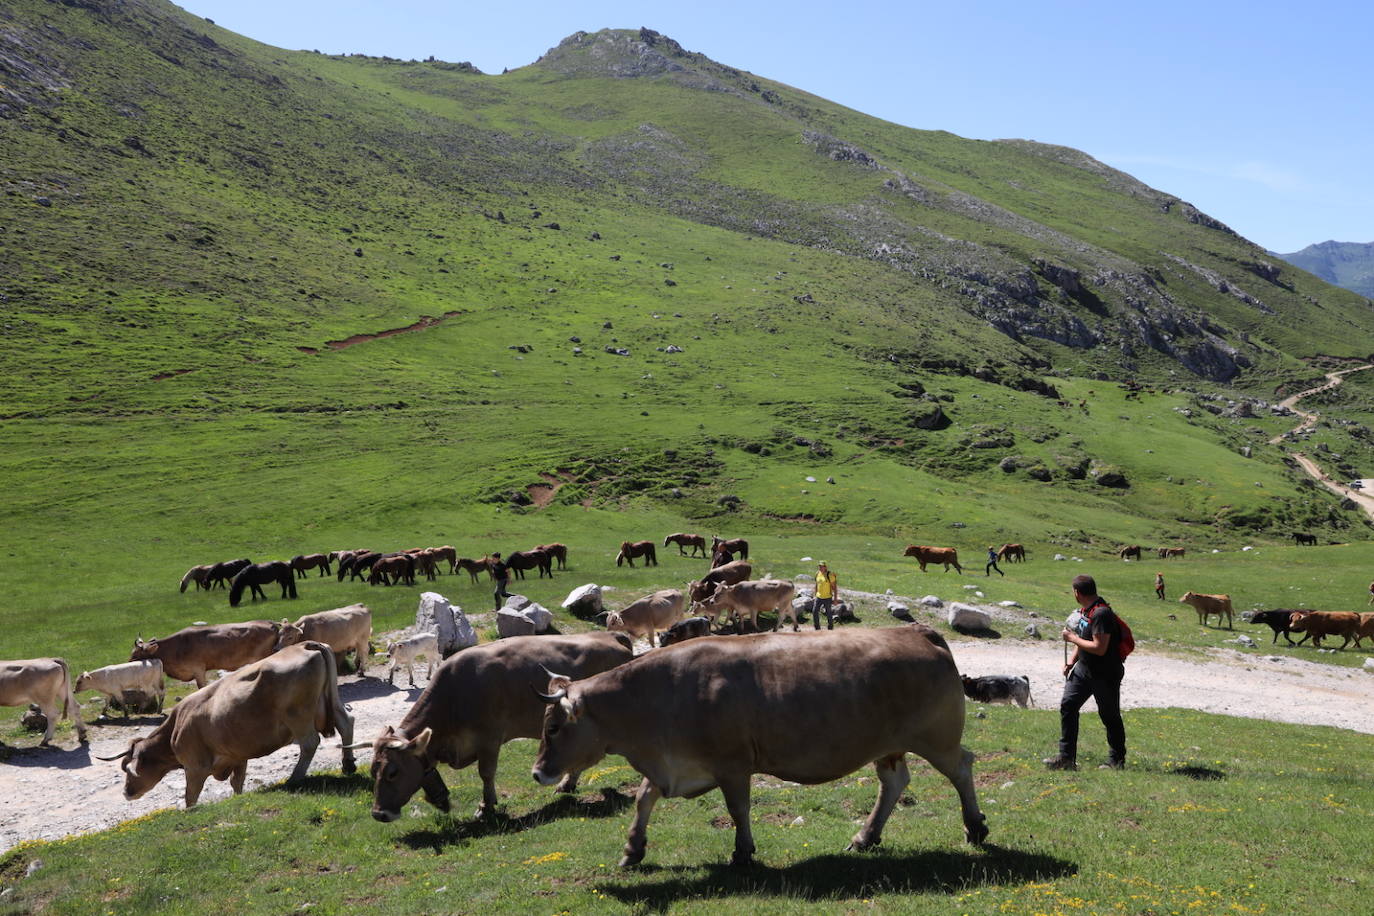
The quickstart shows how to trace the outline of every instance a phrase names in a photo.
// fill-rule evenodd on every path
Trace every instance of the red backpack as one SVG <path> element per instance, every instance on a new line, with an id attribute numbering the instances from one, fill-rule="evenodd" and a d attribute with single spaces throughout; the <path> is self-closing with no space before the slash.
<path id="1" fill-rule="evenodd" d="M 1119 658 L 1123 661 L 1135 650 L 1135 642 L 1132 630 L 1126 622 L 1120 615 L 1116 614 L 1119 627 L 1119 635 L 1118 648 Z M 1112 610 L 1106 602 L 1099 599 L 1098 603 L 1088 610 L 1094 611 L 1099 607 L 1105 607 Z"/>

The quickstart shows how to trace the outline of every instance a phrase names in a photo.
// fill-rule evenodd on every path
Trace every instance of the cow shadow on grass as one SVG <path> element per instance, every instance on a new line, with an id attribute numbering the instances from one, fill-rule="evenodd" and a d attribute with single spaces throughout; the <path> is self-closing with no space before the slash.
<path id="1" fill-rule="evenodd" d="M 408 693 L 411 700 L 417 699 L 429 681 L 424 681 L 420 685 L 412 687 L 404 683 L 390 684 L 383 678 L 370 676 L 365 678 L 339 682 L 340 697 L 346 702 L 369 700 L 390 696 L 397 693 Z"/>
<path id="2" fill-rule="evenodd" d="M 263 788 L 265 792 L 286 792 L 291 794 L 349 796 L 361 793 L 371 794 L 372 782 L 365 769 L 349 776 L 336 773 L 309 773 L 297 783 L 289 784 L 285 780 Z"/>
<path id="3" fill-rule="evenodd" d="M 666 912 L 675 901 L 770 895 L 809 902 L 832 902 L 870 898 L 878 894 L 953 893 L 985 885 L 1005 885 L 1056 879 L 1074 874 L 1080 866 L 1075 862 L 1041 853 L 1023 851 L 990 844 L 978 851 L 922 850 L 817 855 L 778 869 L 757 863 L 742 869 L 721 863 L 698 866 L 638 866 L 637 872 L 644 880 L 598 883 L 597 890 L 639 910 Z"/>
<path id="4" fill-rule="evenodd" d="M 437 828 L 411 831 L 398 837 L 398 842 L 414 850 L 432 850 L 439 855 L 446 846 L 461 845 L 470 840 L 501 833 L 516 833 L 537 827 L 557 819 L 575 817 L 591 819 L 612 817 L 625 811 L 634 805 L 634 794 L 603 786 L 599 792 L 581 795 L 559 795 L 536 810 L 512 818 L 501 811 L 490 817 L 478 819 L 461 819 L 448 815 L 439 817 Z"/>

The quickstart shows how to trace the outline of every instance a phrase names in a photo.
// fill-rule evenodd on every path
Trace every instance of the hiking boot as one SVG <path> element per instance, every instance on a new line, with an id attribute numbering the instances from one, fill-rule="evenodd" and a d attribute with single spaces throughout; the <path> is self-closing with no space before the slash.
<path id="1" fill-rule="evenodd" d="M 1124 760 L 1110 759 L 1105 763 L 1099 765 L 1098 769 L 1106 769 L 1123 770 L 1125 765 Z"/>
<path id="2" fill-rule="evenodd" d="M 1074 771 L 1078 769 L 1076 759 L 1061 755 L 1053 757 L 1046 758 L 1042 761 L 1048 770 L 1053 770 Z"/>

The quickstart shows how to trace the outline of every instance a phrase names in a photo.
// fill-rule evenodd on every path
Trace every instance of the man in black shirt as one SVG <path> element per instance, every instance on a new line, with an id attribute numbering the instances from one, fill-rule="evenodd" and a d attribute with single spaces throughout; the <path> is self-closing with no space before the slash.
<path id="1" fill-rule="evenodd" d="M 1100 717 L 1106 730 L 1110 755 L 1103 767 L 1124 768 L 1126 753 L 1125 729 L 1120 710 L 1120 686 L 1125 672 L 1119 649 L 1121 633 L 1117 618 L 1107 602 L 1097 595 L 1097 585 L 1091 576 L 1081 575 L 1073 579 L 1072 586 L 1080 611 L 1071 619 L 1073 626 L 1062 629 L 1062 639 L 1075 647 L 1064 668 L 1066 682 L 1061 704 L 1061 733 L 1058 755 L 1043 761 L 1052 770 L 1077 770 L 1076 756 L 1080 710 L 1090 696 L 1096 700 Z"/>
<path id="2" fill-rule="evenodd" d="M 493 552 L 489 568 L 497 586 L 494 591 L 495 609 L 499 611 L 503 604 L 503 599 L 510 597 L 507 588 L 509 577 L 508 565 L 503 562 L 500 552 Z"/>

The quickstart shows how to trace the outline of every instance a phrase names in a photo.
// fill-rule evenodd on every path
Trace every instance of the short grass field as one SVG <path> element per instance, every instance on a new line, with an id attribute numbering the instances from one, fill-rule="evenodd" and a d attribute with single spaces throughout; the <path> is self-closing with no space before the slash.
<path id="1" fill-rule="evenodd" d="M 620 758 L 609 757 L 587 773 L 576 797 L 557 797 L 528 779 L 536 742 L 521 739 L 504 747 L 498 781 L 505 809 L 489 822 L 468 819 L 481 791 L 474 769 L 444 774 L 453 791 L 454 815 L 442 815 L 415 798 L 400 821 L 383 825 L 370 818 L 370 786 L 365 776 L 315 775 L 300 792 L 269 788 L 191 810 L 163 810 L 98 835 L 22 845 L 0 859 L 1 912 L 70 914 L 331 913 L 673 913 L 900 912 L 951 914 L 1308 914 L 1363 911 L 1374 872 L 1367 850 L 1374 791 L 1366 772 L 1374 742 L 1369 735 L 1222 717 L 1172 709 L 1127 713 L 1132 752 L 1129 770 L 1047 773 L 1039 763 L 1058 731 L 1055 712 L 990 706 L 980 719 L 971 708 L 964 741 L 979 757 L 974 772 L 991 833 L 985 849 L 965 845 L 953 787 L 920 761 L 876 852 L 846 853 L 845 846 L 877 796 L 871 770 L 811 788 L 756 777 L 752 815 L 758 852 L 752 868 L 728 867 L 733 831 L 719 793 L 660 802 L 654 812 L 645 864 L 631 871 L 617 868 L 638 779 Z M 1094 717 L 1084 720 L 1085 764 L 1102 733 Z M 805 728 L 806 710 L 796 711 L 797 728 Z M 36 859 L 43 867 L 20 880 Z"/>

